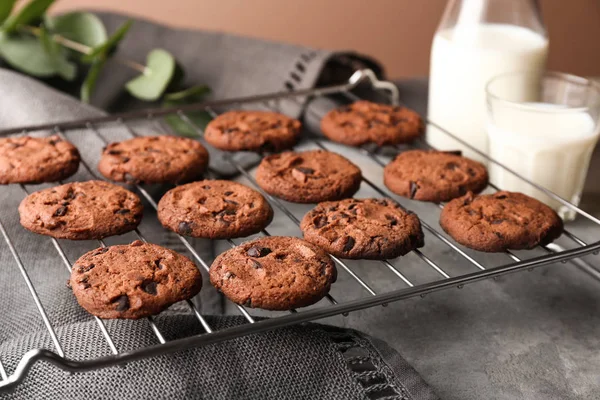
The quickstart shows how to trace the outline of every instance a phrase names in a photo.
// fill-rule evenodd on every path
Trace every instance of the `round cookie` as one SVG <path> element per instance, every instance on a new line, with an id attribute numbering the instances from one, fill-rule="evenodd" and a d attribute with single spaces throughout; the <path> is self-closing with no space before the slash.
<path id="1" fill-rule="evenodd" d="M 108 144 L 104 149 L 97 169 L 107 178 L 114 181 L 132 183 L 177 183 L 188 182 L 201 177 L 208 165 L 209 156 L 207 151 L 198 141 L 186 138 L 174 136 L 143 136 L 120 142 Z"/>
<path id="2" fill-rule="evenodd" d="M 302 124 L 297 120 L 275 112 L 259 111 L 229 111 L 218 116 L 207 125 L 204 136 L 205 140 L 216 148 L 227 151 L 277 152 L 291 147 L 297 142 Z"/>
<path id="3" fill-rule="evenodd" d="M 201 275 L 194 263 L 186 257 L 173 251 L 154 244 L 144 243 L 138 240 L 128 245 L 119 245 L 92 250 L 78 259 L 72 269 L 70 285 L 79 304 L 90 313 L 101 318 L 112 319 L 137 319 L 157 314 L 177 302 L 192 298 L 200 291 L 202 284 Z"/>
<path id="4" fill-rule="evenodd" d="M 375 143 L 380 146 L 412 142 L 423 134 L 424 130 L 423 122 L 417 113 L 405 107 L 374 103 L 367 101 L 358 101 L 352 104 L 335 109 L 327 113 L 321 121 L 321 129 L 324 135 L 334 141 L 352 146 L 359 146 L 369 143 Z"/>
<path id="5" fill-rule="evenodd" d="M 303 240 L 293 237 L 264 237 L 241 244 L 219 255 L 210 267 L 210 279 L 212 284 L 233 302 L 250 307 L 261 308 L 269 310 L 288 310 L 313 304 L 319 301 L 329 292 L 330 286 L 336 279 L 336 268 L 330 257 L 321 249 Z"/>
<path id="6" fill-rule="evenodd" d="M 469 191 L 478 193 L 485 189 L 488 183 L 488 175 L 486 167 L 479 162 L 463 157 L 456 153 L 449 152 L 418 150 L 401 152 L 397 157 L 384 168 L 384 183 L 392 191 L 401 196 L 422 201 L 438 202 L 447 201 L 464 195 Z"/>
<path id="7" fill-rule="evenodd" d="M 158 204 L 158 217 L 163 226 L 168 229 L 183 235 L 201 238 L 220 239 L 243 237 L 258 233 L 270 223 L 273 217 L 273 210 L 261 194 L 246 186 L 238 183 L 222 180 L 205 180 L 180 186 L 170 190 L 162 197 Z"/>
<path id="8" fill-rule="evenodd" d="M 335 202 L 322 202 L 304 216 L 300 226 L 305 240 L 318 246 L 330 253 L 341 258 L 358 259 L 374 259 L 378 260 L 396 258 L 424 245 L 424 237 L 419 219 L 414 213 L 404 210 L 394 201 L 387 199 L 346 199 Z"/>
<path id="9" fill-rule="evenodd" d="M 446 204 L 440 216 L 440 224 L 443 229 L 460 244 L 473 249 L 485 252 L 500 252 L 510 249 L 516 250 L 523 249 L 530 249 L 539 245 L 546 245 L 561 235 L 563 228 L 563 223 L 560 217 L 549 207 L 535 199 L 521 193 L 503 191 L 492 194 L 476 196 L 471 192 Z"/>
<path id="10" fill-rule="evenodd" d="M 20 222 L 23 227 L 33 232 L 58 238 L 76 240 L 84 240 L 99 239 L 128 232 L 136 228 L 142 220 L 143 206 L 137 195 L 119 186 L 103 181 L 88 181 L 71 183 L 34 192 L 23 199 L 19 206 Z"/>
<path id="11" fill-rule="evenodd" d="M 338 154 L 321 150 L 300 152 L 286 152 L 265 157 L 259 165 L 256 174 L 257 183 L 268 193 L 291 202 L 302 203 L 317 203 L 323 201 L 340 199 L 350 197 L 359 190 L 362 177 L 361 170 L 347 159 Z"/>
<path id="12" fill-rule="evenodd" d="M 41 138 L 25 136 L 19 137 L 0 138 L 0 184 L 20 183 L 25 184 L 60 181 L 76 173 L 80 163 L 80 155 L 76 147 L 69 142 L 64 140 L 57 135 Z"/>

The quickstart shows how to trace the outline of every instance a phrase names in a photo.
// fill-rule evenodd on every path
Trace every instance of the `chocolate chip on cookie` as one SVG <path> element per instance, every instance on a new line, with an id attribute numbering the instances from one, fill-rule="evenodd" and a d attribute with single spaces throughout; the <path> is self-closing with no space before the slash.
<path id="1" fill-rule="evenodd" d="M 80 154 L 75 146 L 56 135 L 41 138 L 25 136 L 19 137 L 0 138 L 0 184 L 22 183 L 23 184 L 61 181 L 76 173 L 80 162 Z"/>
<path id="2" fill-rule="evenodd" d="M 207 125 L 204 137 L 206 141 L 216 148 L 226 151 L 276 152 L 292 147 L 298 140 L 300 133 L 301 123 L 297 120 L 275 112 L 259 111 L 230 111 L 218 116 Z"/>
<path id="3" fill-rule="evenodd" d="M 316 203 L 322 201 L 343 199 L 351 196 L 358 191 L 362 177 L 360 169 L 344 157 L 335 153 L 321 150 L 300 152 L 286 152 L 265 157 L 261 162 L 256 173 L 256 181 L 264 190 L 270 194 L 288 201 L 299 203 Z"/>
<path id="4" fill-rule="evenodd" d="M 398 144 L 411 142 L 421 136 L 424 131 L 424 125 L 419 115 L 415 112 L 405 107 L 374 103 L 367 101 L 358 101 L 352 104 L 335 109 L 327 113 L 321 121 L 321 129 L 324 135 L 334 141 L 353 146 L 359 146 L 369 143 L 375 143 L 380 146 Z"/>
<path id="5" fill-rule="evenodd" d="M 536 246 L 550 243 L 561 235 L 563 228 L 563 223 L 559 216 L 549 207 L 535 199 L 521 193 L 502 191 L 495 194 L 475 196 L 472 192 L 451 201 L 443 208 L 440 218 L 440 226 L 460 244 L 473 249 L 486 252 L 500 252 L 510 249 L 516 250 L 523 249 L 530 249 Z"/>
<path id="6" fill-rule="evenodd" d="M 107 178 L 114 181 L 132 183 L 179 183 L 188 182 L 201 177 L 208 165 L 209 156 L 207 151 L 198 141 L 186 138 L 173 136 L 143 136 L 116 143 L 111 143 L 104 149 L 98 167 L 99 171 Z"/>
<path id="7" fill-rule="evenodd" d="M 210 269 L 210 280 L 213 285 L 235 303 L 251 307 L 273 310 L 286 310 L 310 305 L 322 299 L 329 291 L 331 285 L 336 279 L 336 270 L 332 260 L 323 250 L 303 240 L 293 237 L 263 237 L 240 245 L 217 256 Z"/>
<path id="8" fill-rule="evenodd" d="M 301 229 L 304 235 L 304 239 L 341 258 L 360 259 L 386 259 L 398 257 L 424 245 L 424 237 L 419 219 L 414 213 L 403 210 L 397 203 L 390 199 L 347 199 L 335 202 L 324 202 L 319 204 L 312 210 L 306 214 L 301 222 Z"/>
<path id="9" fill-rule="evenodd" d="M 462 196 L 469 191 L 478 193 L 485 189 L 488 183 L 488 175 L 486 167 L 479 162 L 463 157 L 458 154 L 451 152 L 416 150 L 401 152 L 396 158 L 384 168 L 384 183 L 390 190 L 399 195 L 416 200 L 436 202 L 448 201 L 454 198 Z"/>
<path id="10" fill-rule="evenodd" d="M 119 245 L 92 250 L 78 259 L 72 269 L 70 284 L 79 304 L 90 313 L 101 318 L 112 319 L 118 318 L 127 319 L 137 319 L 157 314 L 176 302 L 192 298 L 199 292 L 202 284 L 201 275 L 194 263 L 186 257 L 168 249 L 152 244 L 136 241 L 128 245 Z"/>
<path id="11" fill-rule="evenodd" d="M 243 237 L 258 233 L 270 223 L 273 217 L 273 210 L 261 194 L 246 186 L 235 182 L 220 180 L 205 180 L 180 186 L 170 190 L 162 197 L 158 205 L 158 218 L 164 227 L 183 235 L 202 238 L 219 239 Z"/>
<path id="12" fill-rule="evenodd" d="M 59 238 L 77 240 L 99 239 L 128 232 L 136 228 L 142 220 L 143 205 L 137 195 L 119 186 L 103 181 L 90 181 L 70 183 L 38 191 L 31 194 L 22 201 L 19 207 L 20 221 L 23 227 L 33 232 Z"/>

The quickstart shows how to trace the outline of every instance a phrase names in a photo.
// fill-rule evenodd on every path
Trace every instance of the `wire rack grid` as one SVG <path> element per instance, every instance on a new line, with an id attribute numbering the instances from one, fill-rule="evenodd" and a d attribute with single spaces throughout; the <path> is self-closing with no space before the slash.
<path id="1" fill-rule="evenodd" d="M 0 392 L 10 390 L 24 380 L 35 361 L 44 360 L 68 371 L 79 372 L 112 366 L 194 347 L 207 345 L 251 334 L 368 308 L 453 287 L 461 288 L 465 284 L 554 263 L 570 261 L 600 280 L 600 271 L 580 257 L 593 253 L 598 254 L 600 242 L 588 243 L 566 229 L 564 236 L 573 246 L 569 248 L 556 244 L 542 247 L 543 255 L 524 258 L 518 253 L 506 251 L 506 261 L 497 266 L 487 266 L 478 259 L 477 255 L 452 241 L 433 224 L 422 221 L 427 240 L 454 251 L 471 269 L 467 272 L 452 276 L 446 268 L 418 249 L 412 252 L 437 278 L 424 282 L 407 276 L 399 262 L 386 260 L 372 262 L 388 270 L 397 278 L 401 288 L 390 291 L 380 292 L 360 276 L 359 271 L 347 262 L 332 256 L 339 270 L 358 285 L 360 298 L 339 302 L 330 294 L 316 306 L 264 320 L 256 320 L 248 309 L 240 305 L 234 305 L 247 322 L 243 325 L 217 330 L 213 329 L 192 301 L 185 301 L 186 307 L 203 328 L 201 334 L 167 341 L 151 316 L 146 322 L 158 341 L 155 345 L 124 352 L 120 352 L 104 322 L 97 317 L 93 317 L 110 351 L 108 355 L 96 359 L 72 360 L 66 356 L 56 332 L 16 247 L 3 222 L 0 213 L 0 229 L 4 242 L 25 282 L 53 345 L 53 349 L 33 349 L 24 354 L 13 372 L 6 370 L 0 356 Z M 323 88 L 275 93 L 236 99 L 215 101 L 167 109 L 154 109 L 73 121 L 24 127 L 0 131 L 0 135 L 23 134 L 35 131 L 49 131 L 65 138 L 65 132 L 76 129 L 85 129 L 108 144 L 99 129 L 107 123 L 123 126 L 130 135 L 137 136 L 136 130 L 130 126 L 130 121 L 143 119 L 155 122 L 157 133 L 168 133 L 163 117 L 176 116 L 195 132 L 202 142 L 202 130 L 189 116 L 190 112 L 204 110 L 216 117 L 216 109 L 253 105 L 276 110 L 278 102 L 282 100 L 298 102 L 300 98 L 317 98 L 330 95 L 339 95 L 349 102 L 361 99 L 353 92 L 357 87 L 367 85 L 372 91 L 385 92 L 392 104 L 399 104 L 399 91 L 392 83 L 378 80 L 371 70 L 356 71 L 347 83 Z M 225 155 L 225 159 L 286 218 L 297 226 L 301 220 L 290 209 L 289 205 L 263 191 L 247 168 L 233 157 Z M 458 142 L 505 169 L 595 224 L 600 225 L 600 220 L 549 191 L 537 185 L 482 153 L 432 121 L 426 122 L 452 137 Z M 211 261 L 202 258 L 188 238 L 177 234 L 177 238 L 202 269 L 208 271 Z M 403 199 L 394 195 L 368 177 L 363 177 L 363 184 L 379 196 L 393 198 L 402 204 Z M 50 239 L 60 261 L 70 273 L 72 263 L 63 249 L 69 242 Z M 386 162 L 376 149 L 365 147 L 354 150 L 381 168 Z M 319 136 L 309 135 L 306 140 L 317 148 L 330 150 L 331 144 Z M 134 186 L 152 208 L 157 209 L 157 201 L 144 186 Z M 82 166 L 93 179 L 102 179 L 86 161 L 82 159 Z M 24 196 L 30 193 L 30 188 L 19 184 Z M 134 233 L 139 240 L 147 240 L 137 228 Z M 309 109 L 308 113 L 318 120 L 323 116 Z M 210 177 L 219 178 L 218 173 L 210 171 Z M 228 246 L 236 246 L 235 241 L 227 240 Z M 263 230 L 261 235 L 270 236 L 269 231 Z M 105 248 L 105 242 L 99 239 L 98 244 Z M 406 149 L 399 145 L 395 150 L 402 151 Z M 431 148 L 424 140 L 422 146 Z M 492 190 L 500 190 L 491 184 Z M 436 208 L 444 208 L 440 202 Z"/>

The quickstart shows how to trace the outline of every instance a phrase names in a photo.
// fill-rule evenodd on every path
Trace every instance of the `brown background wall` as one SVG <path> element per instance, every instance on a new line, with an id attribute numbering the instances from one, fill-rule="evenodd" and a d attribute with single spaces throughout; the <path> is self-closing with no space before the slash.
<path id="1" fill-rule="evenodd" d="M 148 18 L 175 26 L 223 31 L 322 48 L 339 49 L 352 49 L 372 55 L 383 62 L 391 77 L 427 75 L 431 40 L 446 2 L 441 0 L 104 0 L 60 0 L 53 9 L 60 11 L 81 8 L 112 10 Z M 550 41 L 550 56 L 549 65 L 551 69 L 583 75 L 600 75 L 600 0 L 541 0 L 545 22 L 549 29 Z"/>

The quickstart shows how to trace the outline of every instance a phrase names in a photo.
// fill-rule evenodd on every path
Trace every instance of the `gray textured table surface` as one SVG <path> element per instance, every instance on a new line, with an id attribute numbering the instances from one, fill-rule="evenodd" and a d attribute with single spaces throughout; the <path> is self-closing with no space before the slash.
<path id="1" fill-rule="evenodd" d="M 570 263 L 548 266 L 466 286 L 461 290 L 453 289 L 431 294 L 425 297 L 397 302 L 389 305 L 351 313 L 348 317 L 333 317 L 326 322 L 361 330 L 386 341 L 404 356 L 443 399 L 599 399 L 600 393 L 600 283 Z M 474 272 L 474 268 L 438 240 L 426 234 L 427 242 L 423 252 L 440 265 L 452 276 L 467 272 Z M 378 264 L 351 262 L 353 269 L 379 292 L 401 288 L 402 282 Z M 424 80 L 400 81 L 403 101 L 425 114 L 427 86 Z M 393 262 L 415 283 L 436 278 L 423 262 L 411 254 Z M 583 201 L 588 211 L 597 211 L 597 174 L 600 157 L 596 153 Z M 333 289 L 334 298 L 341 300 L 365 296 L 357 284 L 340 272 L 341 280 Z M 570 230 L 588 242 L 600 239 L 600 229 L 582 218 L 567 225 Z M 415 211 L 422 218 L 436 228 L 439 211 L 433 206 L 402 199 L 402 203 Z M 351 158 L 361 165 L 366 176 L 374 182 L 381 184 L 381 169 L 365 158 L 361 159 L 352 151 Z M 471 252 L 472 256 L 486 266 L 511 262 L 507 256 Z M 272 233 L 297 234 L 286 218 L 279 216 L 269 228 Z M 311 207 L 287 204 L 298 216 Z M 375 194 L 363 186 L 356 197 L 367 197 Z M 329 145 L 332 150 L 349 155 L 349 150 L 341 146 Z M 590 256 L 585 259 L 600 266 L 600 257 Z M 573 247 L 564 237 L 559 243 Z"/>

